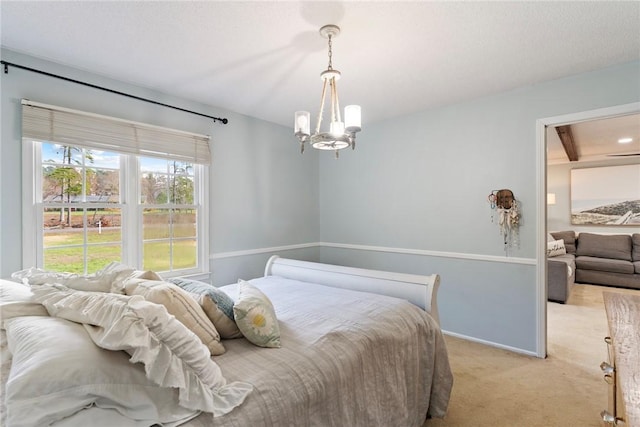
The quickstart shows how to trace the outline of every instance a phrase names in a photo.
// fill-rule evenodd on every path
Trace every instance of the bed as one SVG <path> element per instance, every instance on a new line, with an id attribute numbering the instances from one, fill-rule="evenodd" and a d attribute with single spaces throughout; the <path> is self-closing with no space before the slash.
<path id="1" fill-rule="evenodd" d="M 224 405 L 242 395 L 226 412 L 215 414 L 178 405 L 169 410 L 170 404 L 197 399 L 198 393 L 186 393 L 185 386 L 161 387 L 174 392 L 159 405 L 173 414 L 146 413 L 142 416 L 130 408 L 122 408 L 127 402 L 112 402 L 104 397 L 85 402 L 81 409 L 69 409 L 66 414 L 47 419 L 50 426 L 107 426 L 138 427 L 152 425 L 199 427 L 210 426 L 422 426 L 427 417 L 443 417 L 446 412 L 453 381 L 444 340 L 438 324 L 437 297 L 439 275 L 423 276 L 377 271 L 287 259 L 274 256 L 267 263 L 263 277 L 218 288 L 234 300 L 234 305 L 242 306 L 247 290 L 256 290 L 271 303 L 278 330 L 278 345 L 258 346 L 246 338 L 220 340 L 225 348 L 224 353 L 207 358 L 224 378 L 215 399 Z M 16 368 L 7 347 L 7 334 L 14 338 L 24 322 L 36 323 L 33 330 L 43 331 L 38 322 L 48 322 L 53 331 L 61 323 L 81 335 L 79 322 L 90 322 L 77 317 L 73 323 L 55 316 L 81 316 L 76 312 L 70 314 L 56 305 L 80 293 L 76 291 L 64 292 L 61 286 L 31 286 L 35 297 L 14 290 L 16 284 L 2 281 L 2 306 L 7 332 L 2 331 L 2 422 L 7 420 L 6 398 L 16 394 L 8 394 Z M 92 338 L 90 351 L 122 357 L 130 366 L 129 357 L 145 362 L 145 355 L 128 348 L 124 351 L 108 350 L 97 347 L 95 333 L 105 342 L 109 341 L 105 327 L 96 332 L 96 326 L 84 326 Z M 9 409 L 8 427 L 27 425 Z M 145 366 L 134 365 L 142 374 L 162 356 L 147 357 Z M 105 309 L 101 303 L 90 310 L 84 310 L 82 316 Z M 42 312 L 42 305 L 32 299 L 40 298 L 49 311 Z M 118 296 L 119 301 L 133 301 L 134 297 Z M 139 407 L 158 405 L 141 400 Z M 12 299 L 19 301 L 16 307 L 11 306 Z M 47 287 L 53 293 L 43 296 Z"/>

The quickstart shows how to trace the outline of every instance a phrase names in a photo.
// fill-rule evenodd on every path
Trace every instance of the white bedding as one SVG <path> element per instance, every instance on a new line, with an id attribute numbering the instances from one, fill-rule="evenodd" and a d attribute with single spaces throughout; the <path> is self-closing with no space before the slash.
<path id="1" fill-rule="evenodd" d="M 226 415 L 215 418 L 207 412 L 183 425 L 190 427 L 219 426 L 384 426 L 394 425 L 421 426 L 428 412 L 435 417 L 444 416 L 453 384 L 445 343 L 437 323 L 425 312 L 405 300 L 305 283 L 271 276 L 249 281 L 265 293 L 273 303 L 280 326 L 282 348 L 259 348 L 244 339 L 224 340 L 227 353 L 213 358 L 228 381 L 239 381 L 251 384 L 255 388 L 242 405 Z M 4 388 L 10 363 L 2 331 L 0 341 L 3 359 L 0 374 L 2 382 L 2 414 L 4 419 Z M 102 416 L 95 407 L 77 414 L 77 420 L 86 419 L 89 411 L 94 420 Z M 236 284 L 221 288 L 236 298 Z"/>

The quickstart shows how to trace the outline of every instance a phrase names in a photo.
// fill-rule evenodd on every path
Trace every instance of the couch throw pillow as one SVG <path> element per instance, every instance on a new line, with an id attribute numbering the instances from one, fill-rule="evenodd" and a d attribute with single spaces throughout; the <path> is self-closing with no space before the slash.
<path id="1" fill-rule="evenodd" d="M 567 254 L 563 238 L 559 240 L 555 240 L 551 242 L 548 242 L 547 247 L 547 256 L 549 257 L 553 257 Z"/>
<path id="2" fill-rule="evenodd" d="M 565 247 L 568 254 L 576 254 L 576 232 L 569 230 L 567 231 L 551 232 L 550 234 L 553 236 L 554 240 L 564 240 Z"/>

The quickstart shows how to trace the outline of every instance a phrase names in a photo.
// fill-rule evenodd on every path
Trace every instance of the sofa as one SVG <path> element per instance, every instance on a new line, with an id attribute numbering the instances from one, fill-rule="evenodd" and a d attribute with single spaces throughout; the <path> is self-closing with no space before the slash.
<path id="1" fill-rule="evenodd" d="M 578 235 L 573 231 L 550 232 L 547 255 L 547 284 L 548 300 L 556 302 L 565 303 L 570 296 L 572 288 L 575 283 L 580 283 L 640 289 L 640 233 L 629 235 L 622 234 L 608 235 L 582 232 Z"/>

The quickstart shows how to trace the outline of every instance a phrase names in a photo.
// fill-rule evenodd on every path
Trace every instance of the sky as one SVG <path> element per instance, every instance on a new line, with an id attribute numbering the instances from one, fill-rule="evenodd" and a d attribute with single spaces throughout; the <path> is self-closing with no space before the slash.
<path id="1" fill-rule="evenodd" d="M 91 150 L 93 160 L 91 167 L 114 169 L 120 169 L 120 158 L 118 153 L 108 152 L 97 150 Z M 42 161 L 48 163 L 53 163 L 62 164 L 63 160 L 63 155 L 62 146 L 58 144 L 42 142 Z M 143 172 L 159 172 L 164 173 L 168 172 L 167 167 L 167 160 L 163 159 L 147 157 L 141 158 L 141 168 Z M 82 158 L 80 152 L 74 150 L 72 156 L 76 161 L 81 162 Z"/>

